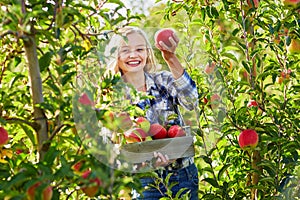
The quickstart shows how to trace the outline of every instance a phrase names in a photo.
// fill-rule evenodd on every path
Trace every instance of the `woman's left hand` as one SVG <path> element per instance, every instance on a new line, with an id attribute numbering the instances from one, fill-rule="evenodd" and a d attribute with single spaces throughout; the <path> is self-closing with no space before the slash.
<path id="1" fill-rule="evenodd" d="M 172 163 L 173 161 L 174 163 L 174 160 L 170 160 L 167 155 L 163 155 L 162 153 L 158 152 L 154 152 L 154 156 L 155 162 L 153 163 L 153 167 L 155 168 L 160 167 L 164 167 Z"/>
<path id="2" fill-rule="evenodd" d="M 169 38 L 169 39 L 171 46 L 166 45 L 163 41 L 159 41 L 158 43 L 155 43 L 155 45 L 162 53 L 164 58 L 167 59 L 169 55 L 170 56 L 173 56 L 175 52 L 179 42 L 179 39 L 175 33 L 172 35 L 174 36 Z"/>

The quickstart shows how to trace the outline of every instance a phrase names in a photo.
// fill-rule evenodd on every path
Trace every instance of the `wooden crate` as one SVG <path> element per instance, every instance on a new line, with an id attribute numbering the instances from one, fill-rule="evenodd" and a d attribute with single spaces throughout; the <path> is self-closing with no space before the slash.
<path id="1" fill-rule="evenodd" d="M 121 154 L 123 158 L 127 161 L 131 163 L 141 163 L 147 161 L 151 161 L 154 156 L 154 152 L 159 152 L 164 155 L 168 155 L 169 159 L 175 159 L 185 157 L 190 157 L 195 155 L 193 140 L 193 136 L 188 135 L 188 136 L 172 138 L 168 138 L 148 141 L 133 143 L 122 145 L 121 150 Z"/>

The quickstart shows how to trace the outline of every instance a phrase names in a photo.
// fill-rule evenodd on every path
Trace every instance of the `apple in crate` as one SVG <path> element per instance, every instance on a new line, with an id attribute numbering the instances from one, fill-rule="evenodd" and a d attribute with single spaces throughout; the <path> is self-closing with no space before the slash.
<path id="1" fill-rule="evenodd" d="M 157 123 L 153 124 L 151 124 L 149 132 L 149 135 L 153 137 L 153 139 L 160 139 L 167 138 L 168 134 L 167 136 L 167 130 L 161 125 Z"/>
<path id="2" fill-rule="evenodd" d="M 148 120 L 144 117 L 139 117 L 135 119 L 136 124 L 140 127 L 139 128 L 143 129 L 146 133 L 149 132 L 150 128 L 150 124 L 151 125 L 149 121 L 150 120 Z"/>
<path id="3" fill-rule="evenodd" d="M 143 129 L 139 128 L 134 128 L 129 130 L 125 132 L 124 133 L 124 138 L 125 136 L 126 143 L 132 143 L 145 141 L 146 137 L 148 136 L 146 132 Z"/>
<path id="4" fill-rule="evenodd" d="M 177 125 L 172 125 L 168 130 L 168 137 L 171 138 L 178 137 L 182 137 L 186 135 L 184 130 L 181 126 Z"/>

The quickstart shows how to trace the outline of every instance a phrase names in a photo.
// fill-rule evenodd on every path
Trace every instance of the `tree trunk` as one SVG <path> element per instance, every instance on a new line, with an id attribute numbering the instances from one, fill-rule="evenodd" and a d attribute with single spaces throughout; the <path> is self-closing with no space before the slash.
<path id="1" fill-rule="evenodd" d="M 257 150 L 256 149 L 253 153 L 252 160 L 252 167 L 255 171 L 254 173 L 253 171 L 252 178 L 252 184 L 253 186 L 257 186 L 257 185 L 259 181 L 259 175 L 260 177 L 259 173 L 261 172 L 261 167 L 257 166 L 257 164 L 261 162 L 260 152 Z M 251 200 L 257 200 L 257 190 L 256 188 L 252 188 L 251 193 Z"/>
<path id="2" fill-rule="evenodd" d="M 37 125 L 36 131 L 37 135 L 38 149 L 38 159 L 41 160 L 43 159 L 45 154 L 47 150 L 47 145 L 44 145 L 48 140 L 47 119 L 43 109 L 38 106 L 40 104 L 44 102 L 44 100 L 42 90 L 42 82 L 40 74 L 40 70 L 39 65 L 37 53 L 37 47 L 35 41 L 35 36 L 33 35 L 27 35 L 24 39 L 24 43 L 26 58 L 28 63 L 29 71 L 29 79 L 31 87 L 31 96 L 32 94 L 34 112 L 33 113 L 34 119 Z"/>

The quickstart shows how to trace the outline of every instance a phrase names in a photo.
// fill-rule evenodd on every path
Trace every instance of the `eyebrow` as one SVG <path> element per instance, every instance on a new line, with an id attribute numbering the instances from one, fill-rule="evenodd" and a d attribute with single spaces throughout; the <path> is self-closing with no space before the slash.
<path id="1" fill-rule="evenodd" d="M 148 45 L 144 44 L 140 44 L 135 46 L 133 47 L 146 47 Z M 121 46 L 121 48 L 125 48 L 130 46 L 128 45 L 123 45 L 125 46 Z"/>

